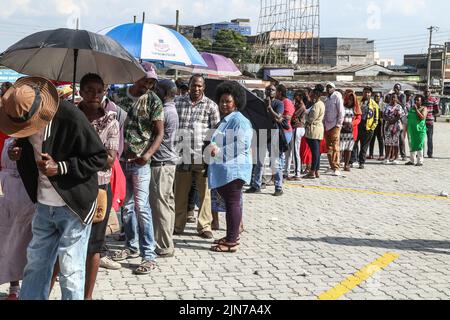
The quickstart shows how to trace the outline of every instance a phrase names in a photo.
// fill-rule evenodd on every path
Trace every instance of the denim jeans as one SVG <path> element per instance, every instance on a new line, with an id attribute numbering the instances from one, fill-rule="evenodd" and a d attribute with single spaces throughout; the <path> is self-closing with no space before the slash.
<path id="1" fill-rule="evenodd" d="M 273 171 L 275 186 L 276 191 L 279 191 L 283 189 L 283 181 L 284 159 L 284 154 L 280 155 L 277 157 L 272 157 L 271 144 L 268 144 L 267 146 L 271 160 L 275 159 L 276 163 L 270 163 Z M 258 159 L 257 164 L 255 170 L 255 175 L 254 180 L 252 183 L 252 187 L 255 189 L 261 189 L 263 176 L 264 172 L 264 168 L 265 158 L 261 159 L 258 153 Z"/>
<path id="2" fill-rule="evenodd" d="M 156 257 L 156 242 L 154 236 L 152 213 L 149 201 L 149 195 L 151 175 L 151 170 L 150 165 L 140 166 L 134 163 L 125 163 L 121 163 L 126 179 L 126 185 L 127 191 L 123 211 L 123 216 L 124 228 L 127 240 L 127 248 L 134 252 L 140 252 L 144 261 L 155 261 Z"/>
<path id="3" fill-rule="evenodd" d="M 32 227 L 33 237 L 27 251 L 27 257 L 28 263 L 24 271 L 24 277 L 20 297 L 21 300 L 47 300 L 49 296 L 50 284 L 55 262 L 59 256 L 60 270 L 60 284 L 62 295 L 62 300 L 84 300 L 85 274 L 85 270 L 88 242 L 91 229 L 91 225 L 84 225 L 78 217 L 66 207 L 51 207 L 41 204 L 37 204 L 37 211 L 32 223 Z"/>

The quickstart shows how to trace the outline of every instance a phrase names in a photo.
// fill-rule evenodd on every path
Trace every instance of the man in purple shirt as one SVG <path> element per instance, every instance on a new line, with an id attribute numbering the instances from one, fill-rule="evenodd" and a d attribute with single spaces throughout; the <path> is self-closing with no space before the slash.
<path id="1" fill-rule="evenodd" d="M 328 158 L 330 166 L 334 176 L 340 176 L 340 134 L 344 119 L 345 113 L 342 94 L 337 91 L 335 84 L 330 82 L 326 86 L 328 97 L 326 101 L 326 108 L 324 120 L 325 136 L 328 152 Z"/>

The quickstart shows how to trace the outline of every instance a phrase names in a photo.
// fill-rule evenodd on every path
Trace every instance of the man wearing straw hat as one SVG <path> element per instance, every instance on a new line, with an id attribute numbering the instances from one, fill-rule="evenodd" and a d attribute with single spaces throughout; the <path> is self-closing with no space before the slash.
<path id="1" fill-rule="evenodd" d="M 28 263 L 25 269 L 22 290 L 19 298 L 23 300 L 48 300 L 51 277 L 57 257 L 61 267 L 60 282 L 63 300 L 84 300 L 85 265 L 88 241 L 92 222 L 96 211 L 98 189 L 97 172 L 103 170 L 107 162 L 107 153 L 98 136 L 82 112 L 67 102 L 59 102 L 57 90 L 51 82 L 43 78 L 35 77 L 27 77 L 18 80 L 3 96 L 0 111 L 0 130 L 17 139 L 8 152 L 10 159 L 17 162 L 19 172 L 30 199 L 38 206 L 32 225 L 33 238 L 28 248 L 27 257 Z"/>

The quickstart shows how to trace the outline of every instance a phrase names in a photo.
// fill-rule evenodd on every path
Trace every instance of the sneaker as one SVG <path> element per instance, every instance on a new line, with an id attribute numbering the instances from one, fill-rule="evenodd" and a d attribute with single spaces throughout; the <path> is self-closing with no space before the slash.
<path id="1" fill-rule="evenodd" d="M 339 170 L 335 170 L 337 171 L 334 171 L 333 176 L 338 177 L 342 176 L 341 172 Z"/>
<path id="2" fill-rule="evenodd" d="M 389 159 L 388 161 L 387 159 L 383 161 L 384 166 L 385 165 L 389 165 L 390 164 Z"/>
<path id="3" fill-rule="evenodd" d="M 390 163 L 393 165 L 399 165 L 400 164 L 399 161 L 395 160 Z"/>
<path id="4" fill-rule="evenodd" d="M 283 190 L 277 190 L 273 195 L 273 196 L 278 197 L 282 196 L 284 194 Z"/>
<path id="5" fill-rule="evenodd" d="M 422 167 L 425 165 L 423 163 L 419 163 L 415 165 L 418 167 Z"/>
<path id="6" fill-rule="evenodd" d="M 414 166 L 415 164 L 414 163 L 410 161 L 411 162 L 408 162 L 404 165 L 409 166 Z"/>
<path id="7" fill-rule="evenodd" d="M 113 261 L 110 257 L 106 256 L 106 257 L 101 258 L 100 263 L 100 268 L 111 270 L 118 270 L 122 268 L 122 266 L 120 263 Z"/>
<path id="8" fill-rule="evenodd" d="M 252 187 L 253 188 L 248 189 L 245 193 L 248 194 L 259 194 L 261 193 L 261 189 L 257 189 Z"/>
<path id="9" fill-rule="evenodd" d="M 141 256 L 139 252 L 133 252 L 129 249 L 124 249 L 126 250 L 117 251 L 112 255 L 111 259 L 116 262 L 125 261 L 123 260 L 131 259 L 135 259 Z"/>
<path id="10" fill-rule="evenodd" d="M 267 186 L 264 182 L 261 186 L 261 190 L 263 190 L 267 189 Z"/>
<path id="11" fill-rule="evenodd" d="M 365 169 L 365 165 L 364 164 L 360 164 L 359 167 L 360 171 L 361 170 Z"/>
<path id="12" fill-rule="evenodd" d="M 334 173 L 334 171 L 330 168 L 326 170 L 325 174 L 327 174 Z"/>

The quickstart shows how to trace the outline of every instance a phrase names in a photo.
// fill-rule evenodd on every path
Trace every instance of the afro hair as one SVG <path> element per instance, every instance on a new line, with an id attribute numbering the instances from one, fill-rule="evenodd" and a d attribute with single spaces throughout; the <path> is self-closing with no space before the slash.
<path id="1" fill-rule="evenodd" d="M 245 109 L 247 103 L 246 92 L 244 88 L 238 83 L 234 81 L 225 81 L 217 87 L 215 97 L 216 103 L 219 103 L 221 98 L 224 94 L 228 94 L 232 96 L 236 104 L 237 110 L 241 111 Z"/>

